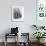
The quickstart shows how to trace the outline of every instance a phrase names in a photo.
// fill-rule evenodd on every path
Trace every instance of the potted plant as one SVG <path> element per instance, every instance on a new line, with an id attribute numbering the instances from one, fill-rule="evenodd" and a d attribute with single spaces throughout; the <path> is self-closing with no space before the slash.
<path id="1" fill-rule="evenodd" d="M 40 41 L 42 38 L 46 38 L 43 36 L 46 36 L 46 33 L 44 32 L 36 32 L 33 34 L 37 39 L 38 43 L 42 43 Z"/>

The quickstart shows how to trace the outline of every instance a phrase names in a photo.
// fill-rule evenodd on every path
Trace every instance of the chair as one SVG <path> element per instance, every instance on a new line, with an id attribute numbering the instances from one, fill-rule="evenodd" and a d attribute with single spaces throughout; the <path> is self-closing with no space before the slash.
<path id="1" fill-rule="evenodd" d="M 5 33 L 5 46 L 7 46 L 8 42 L 7 43 L 7 38 L 14 37 L 12 36 L 17 36 L 15 39 L 16 41 L 17 39 L 16 46 L 18 46 L 18 31 L 18 27 L 14 28 L 11 28 L 11 33 Z"/>
<path id="2" fill-rule="evenodd" d="M 25 39 L 25 36 L 27 40 L 19 43 L 19 46 L 30 46 L 29 37 L 29 33 L 21 33 L 22 40 Z"/>
<path id="3" fill-rule="evenodd" d="M 12 34 L 14 35 L 7 33 L 5 35 L 5 46 L 7 46 L 8 45 L 7 38 L 10 38 L 10 36 L 16 36 L 15 41 L 16 39 L 16 46 L 18 46 L 18 33 L 16 34 Z"/>

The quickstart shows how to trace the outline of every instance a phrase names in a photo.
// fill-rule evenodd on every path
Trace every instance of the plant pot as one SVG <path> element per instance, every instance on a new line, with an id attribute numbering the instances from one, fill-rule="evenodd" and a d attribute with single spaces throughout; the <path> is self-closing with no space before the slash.
<path id="1" fill-rule="evenodd" d="M 40 39 L 37 39 L 37 43 L 40 43 Z"/>
<path id="2" fill-rule="evenodd" d="M 44 40 L 46 39 L 40 39 L 40 43 L 44 43 Z"/>
<path id="3" fill-rule="evenodd" d="M 45 39 L 39 39 L 36 41 L 40 44 L 43 43 Z"/>

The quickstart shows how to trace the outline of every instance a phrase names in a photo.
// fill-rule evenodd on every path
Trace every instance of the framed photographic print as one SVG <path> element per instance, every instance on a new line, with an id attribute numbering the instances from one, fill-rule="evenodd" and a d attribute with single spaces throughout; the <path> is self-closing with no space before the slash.
<path id="1" fill-rule="evenodd" d="M 12 9 L 12 21 L 24 21 L 24 6 L 13 6 Z"/>

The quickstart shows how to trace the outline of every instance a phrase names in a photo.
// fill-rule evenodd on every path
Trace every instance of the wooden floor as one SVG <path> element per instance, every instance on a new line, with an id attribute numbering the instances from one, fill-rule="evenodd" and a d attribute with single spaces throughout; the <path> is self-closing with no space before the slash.
<path id="1" fill-rule="evenodd" d="M 11 43 L 13 42 L 7 44 L 9 45 L 6 46 L 15 46 L 15 43 Z M 29 46 L 37 46 L 37 43 L 32 43 L 34 42 L 30 43 L 31 45 Z M 5 46 L 3 45 L 5 44 L 0 42 L 0 46 Z M 44 45 L 41 46 L 46 46 L 46 44 L 45 42 Z M 24 46 L 25 46 L 25 45 L 24 44 Z"/>

